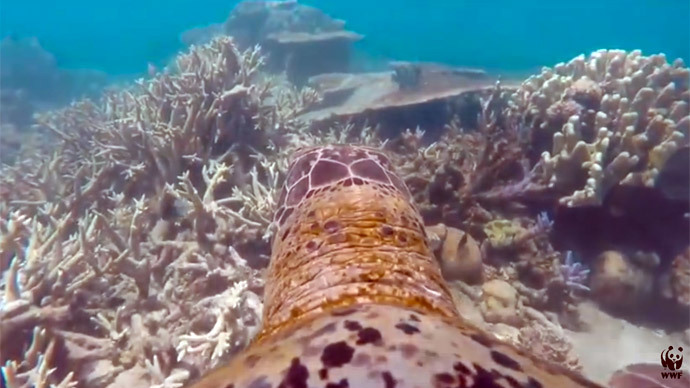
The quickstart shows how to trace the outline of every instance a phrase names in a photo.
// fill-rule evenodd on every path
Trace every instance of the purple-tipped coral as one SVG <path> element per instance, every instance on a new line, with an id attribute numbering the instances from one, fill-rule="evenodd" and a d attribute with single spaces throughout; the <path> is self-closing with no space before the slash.
<path id="1" fill-rule="evenodd" d="M 537 217 L 536 223 L 533 228 L 534 232 L 539 233 L 537 234 L 548 233 L 552 229 L 554 222 L 549 216 L 547 212 L 540 212 Z"/>
<path id="2" fill-rule="evenodd" d="M 570 288 L 589 292 L 590 288 L 585 285 L 591 269 L 589 269 L 575 259 L 575 254 L 571 251 L 567 251 L 565 255 L 565 262 L 560 267 L 560 272 L 566 285 Z"/>

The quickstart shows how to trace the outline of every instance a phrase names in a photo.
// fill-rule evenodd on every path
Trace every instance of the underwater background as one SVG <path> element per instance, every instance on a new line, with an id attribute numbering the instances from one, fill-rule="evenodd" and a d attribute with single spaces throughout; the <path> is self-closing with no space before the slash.
<path id="1" fill-rule="evenodd" d="M 612 47 L 665 53 L 668 58 L 690 59 L 690 2 L 683 0 L 599 1 L 595 0 L 561 1 L 524 0 L 462 1 L 384 0 L 374 2 L 360 1 L 313 0 L 300 2 L 318 7 L 334 17 L 347 20 L 349 28 L 367 37 L 360 45 L 363 52 L 375 57 L 434 62 L 509 71 L 528 72 L 547 64 L 564 61 L 576 55 L 605 47 Z M 109 2 L 40 0 L 31 2 L 3 1 L 0 7 L 0 35 L 36 36 L 46 50 L 54 54 L 60 67 L 97 69 L 115 76 L 145 73 L 147 61 L 162 66 L 184 47 L 179 38 L 181 31 L 211 23 L 222 22 L 237 2 L 216 0 L 142 1 L 126 0 Z"/>
<path id="2" fill-rule="evenodd" d="M 690 387 L 690 31 L 690 1 L 258 1 L 121 1 L 109 2 L 1 2 L 0 11 L 0 388 L 54 387 L 58 388 L 421 387 L 481 386 L 663 388 Z"/>

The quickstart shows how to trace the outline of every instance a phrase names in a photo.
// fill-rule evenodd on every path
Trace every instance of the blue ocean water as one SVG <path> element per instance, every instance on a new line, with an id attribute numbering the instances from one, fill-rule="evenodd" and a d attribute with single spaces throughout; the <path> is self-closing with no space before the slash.
<path id="1" fill-rule="evenodd" d="M 303 2 L 319 7 L 334 17 L 346 20 L 349 28 L 366 36 L 360 47 L 365 54 L 373 57 L 442 62 L 454 65 L 523 72 L 569 59 L 579 54 L 602 48 L 642 49 L 645 54 L 664 52 L 671 60 L 677 57 L 690 60 L 690 0 L 655 0 L 605 1 L 601 0 L 559 1 L 533 0 L 456 0 L 432 1 L 416 0 L 340 1 L 312 0 Z M 237 1 L 207 0 L 146 1 L 122 0 L 107 2 L 75 0 L 56 1 L 40 0 L 35 1 L 3 0 L 0 6 L 0 35 L 37 36 L 46 50 L 54 53 L 59 65 L 64 68 L 88 68 L 102 70 L 116 77 L 144 73 L 148 62 L 163 64 L 184 46 L 179 39 L 180 33 L 191 28 L 224 21 Z"/>

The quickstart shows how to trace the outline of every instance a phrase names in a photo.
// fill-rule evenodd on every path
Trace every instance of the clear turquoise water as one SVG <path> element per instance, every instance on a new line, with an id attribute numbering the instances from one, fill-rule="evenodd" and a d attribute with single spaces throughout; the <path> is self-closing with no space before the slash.
<path id="1" fill-rule="evenodd" d="M 445 62 L 449 64 L 518 71 L 525 71 L 567 60 L 580 53 L 602 48 L 642 49 L 646 53 L 665 52 L 670 59 L 678 57 L 690 60 L 690 0 L 568 1 L 525 0 L 521 1 L 497 0 L 448 0 L 444 1 L 418 0 L 341 0 L 312 0 L 304 2 L 318 7 L 335 17 L 347 20 L 350 28 L 367 36 L 361 47 L 369 56 L 402 59 Z M 181 32 L 192 27 L 223 21 L 236 2 L 225 0 L 118 0 L 114 1 L 52 0 L 3 0 L 0 4 L 0 35 L 37 36 L 46 49 L 54 53 L 60 65 L 66 68 L 93 68 L 103 70 L 113 75 L 127 75 L 145 72 L 147 62 L 162 64 L 183 47 L 178 39 Z"/>

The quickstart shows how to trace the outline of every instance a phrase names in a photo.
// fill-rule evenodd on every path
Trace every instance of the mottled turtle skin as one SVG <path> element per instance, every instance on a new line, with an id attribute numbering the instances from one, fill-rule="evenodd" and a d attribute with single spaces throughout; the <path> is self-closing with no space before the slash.
<path id="1" fill-rule="evenodd" d="M 359 146 L 335 145 L 302 149 L 293 157 L 275 216 L 277 227 L 266 283 L 264 315 L 261 331 L 247 349 L 191 386 L 195 388 L 318 388 L 543 387 L 599 387 L 583 377 L 558 366 L 541 361 L 498 340 L 467 322 L 459 316 L 428 243 L 420 214 L 413 204 L 407 187 L 395 173 L 387 156 L 379 150 Z"/>

